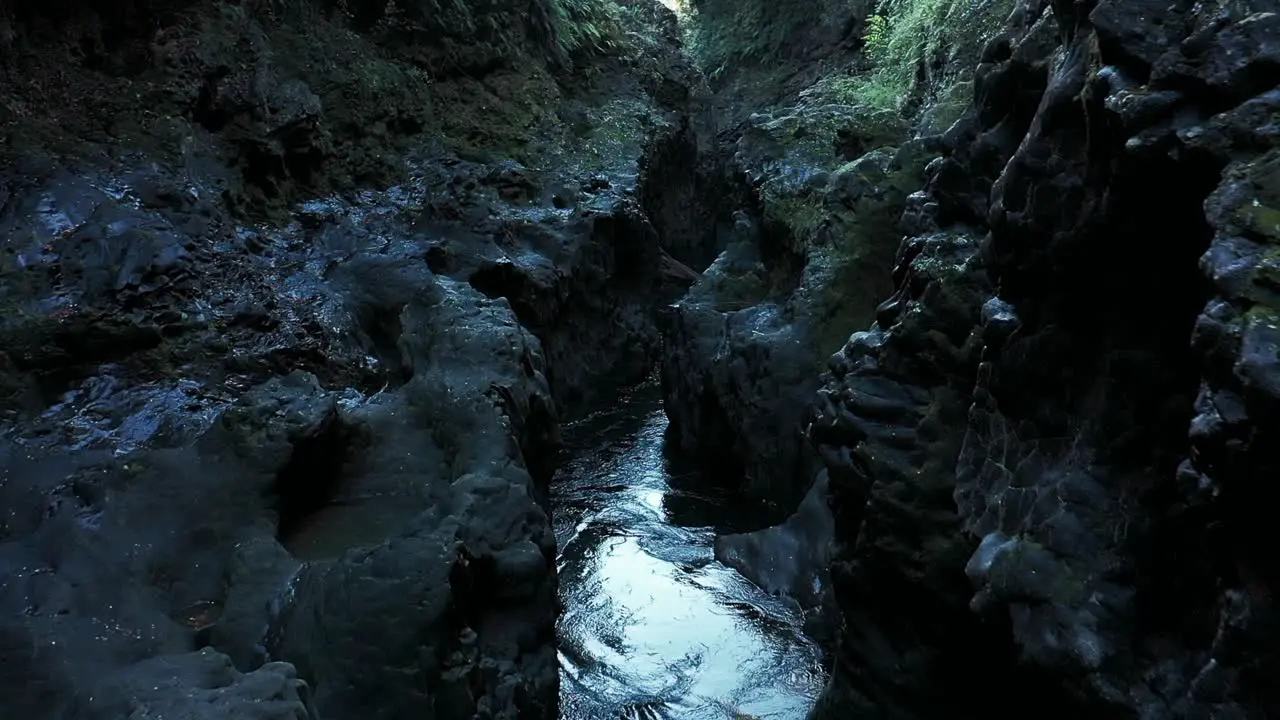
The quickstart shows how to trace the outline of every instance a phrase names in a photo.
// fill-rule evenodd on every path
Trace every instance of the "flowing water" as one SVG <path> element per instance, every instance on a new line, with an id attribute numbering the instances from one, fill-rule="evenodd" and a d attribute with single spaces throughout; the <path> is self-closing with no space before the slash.
<path id="1" fill-rule="evenodd" d="M 642 387 L 614 407 L 568 428 L 571 446 L 580 448 L 559 474 L 553 489 L 563 615 L 559 620 L 562 718 L 566 720 L 775 718 L 789 720 L 804 718 L 824 682 L 819 650 L 802 635 L 802 612 L 792 602 L 770 596 L 713 558 L 715 530 L 730 531 L 745 510 L 735 509 L 730 494 L 709 490 L 694 476 L 679 471 L 679 461 L 666 451 L 664 438 L 667 425 L 656 386 Z"/>

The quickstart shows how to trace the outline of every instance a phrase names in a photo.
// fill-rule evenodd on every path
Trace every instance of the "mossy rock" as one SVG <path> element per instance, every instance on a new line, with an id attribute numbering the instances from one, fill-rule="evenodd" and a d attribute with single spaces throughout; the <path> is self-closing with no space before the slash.
<path id="1" fill-rule="evenodd" d="M 974 83 L 966 79 L 950 85 L 940 91 L 937 98 L 923 107 L 917 127 L 917 132 L 924 136 L 943 134 L 957 121 L 962 117 L 973 104 Z"/>
<path id="2" fill-rule="evenodd" d="M 864 106 L 830 105 L 802 105 L 769 115 L 754 115 L 738 144 L 738 162 L 759 176 L 775 178 L 782 176 L 791 168 L 802 168 L 811 173 L 821 170 L 833 170 L 841 164 L 854 159 L 877 147 L 897 145 L 905 139 L 907 128 L 893 113 Z"/>
<path id="3" fill-rule="evenodd" d="M 692 0 L 687 4 L 693 12 L 690 37 L 691 50 L 713 81 L 731 80 L 745 70 L 769 69 L 801 61 L 807 51 L 836 44 L 840 36 L 839 29 L 846 26 L 850 18 L 865 13 L 860 3 L 847 0 Z"/>
<path id="4" fill-rule="evenodd" d="M 907 197 L 921 186 L 925 166 L 938 155 L 937 144 L 922 140 L 902 141 L 907 129 L 894 115 L 861 107 L 821 106 L 792 109 L 776 117 L 753 117 L 751 132 L 740 141 L 738 161 L 746 164 L 758 183 L 766 233 L 803 266 L 788 293 L 792 312 L 805 319 L 810 328 L 816 356 L 824 359 L 843 345 L 849 334 L 871 323 L 876 305 L 891 291 L 891 271 L 901 235 L 897 225 Z M 862 149 L 854 160 L 844 157 L 843 153 Z"/>
<path id="5" fill-rule="evenodd" d="M 771 286 L 768 276 L 762 272 L 745 272 L 737 274 L 723 274 L 714 276 L 711 288 L 714 295 L 716 312 L 732 312 L 760 304 L 769 299 Z"/>
<path id="6" fill-rule="evenodd" d="M 883 147 L 837 169 L 821 196 L 826 221 L 808 244 L 808 259 L 802 284 L 814 289 L 812 301 L 816 348 L 824 358 L 841 347 L 850 333 L 872 323 L 876 305 L 892 291 L 891 272 L 901 237 L 898 222 L 908 194 L 919 187 L 923 168 L 932 157 L 929 153 L 907 154 L 911 161 L 903 166 L 903 153 Z"/>
<path id="7" fill-rule="evenodd" d="M 1247 181 L 1247 191 L 1237 198 L 1234 218 L 1246 232 L 1254 234 L 1268 242 L 1280 244 L 1280 150 L 1274 150 L 1241 167 L 1237 174 Z"/>

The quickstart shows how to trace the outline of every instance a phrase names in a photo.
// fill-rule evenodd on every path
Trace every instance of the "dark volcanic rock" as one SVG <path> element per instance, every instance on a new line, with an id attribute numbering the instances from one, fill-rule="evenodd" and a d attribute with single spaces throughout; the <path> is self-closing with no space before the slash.
<path id="1" fill-rule="evenodd" d="M 980 348 L 975 330 L 988 281 L 974 261 L 980 238 L 960 227 L 920 234 L 904 245 L 900 273 L 909 277 L 882 310 L 882 324 L 854 336 L 833 359 L 810 434 L 830 474 L 831 505 L 836 525 L 836 552 L 830 572 L 843 623 L 831 682 L 816 711 L 817 717 L 843 717 L 850 709 L 884 717 L 909 717 L 934 703 L 953 711 L 964 690 L 989 672 L 975 656 L 977 648 L 1003 662 L 1000 645 L 980 644 L 982 625 L 968 610 L 969 592 L 961 572 L 969 550 L 959 539 L 960 521 L 953 509 L 954 465 L 962 441 L 967 394 L 966 376 L 973 371 Z M 927 685 L 915 685 L 916 678 L 929 678 Z"/>
<path id="2" fill-rule="evenodd" d="M 828 505 L 829 495 L 827 476 L 825 472 L 819 474 L 796 511 L 782 524 L 753 532 L 722 535 L 716 538 L 714 548 L 717 559 L 736 570 L 767 592 L 792 598 L 809 612 L 808 630 L 813 636 L 827 638 L 830 632 L 827 626 L 838 614 L 830 588 L 830 570 L 835 524 Z"/>
<path id="3" fill-rule="evenodd" d="M 659 343 L 655 305 L 680 293 L 692 277 L 663 247 L 700 251 L 701 237 L 664 238 L 646 217 L 639 180 L 688 163 L 691 68 L 678 62 L 674 34 L 644 35 L 650 46 L 567 51 L 559 28 L 521 2 L 490 3 L 488 21 L 519 30 L 489 38 L 464 6 L 447 13 L 381 15 L 384 4 L 352 4 L 355 26 L 308 3 L 188 3 L 183 12 L 142 1 L 116 19 L 90 14 L 21 12 L 16 35 L 0 22 L 5 137 L 4 156 L 24 156 L 0 176 L 0 523 L 0 687 L 10 713 L 34 719 L 63 717 L 556 717 L 559 683 L 555 651 L 556 579 L 547 490 L 558 451 L 561 408 L 578 413 L 651 370 Z M 60 51 L 109 31 L 122 33 L 102 54 L 146 47 L 140 67 L 64 67 Z M 15 68 L 52 82 L 45 93 L 9 92 Z M 49 97 L 83 101 L 81 117 L 57 113 Z M 635 17 L 673 26 L 668 10 L 644 5 Z"/>
<path id="4" fill-rule="evenodd" d="M 348 513 L 358 513 L 361 502 L 386 508 L 388 498 L 416 513 L 407 528 L 383 544 L 344 552 L 335 559 L 310 562 L 292 577 L 267 642 L 271 656 L 290 661 L 315 682 L 317 706 L 325 713 L 345 717 L 395 717 L 432 708 L 437 717 L 470 717 L 478 706 L 496 715 L 513 708 L 536 717 L 554 716 L 557 673 L 551 642 L 554 635 L 554 539 L 515 440 L 526 422 L 553 422 L 539 346 L 514 320 L 505 302 L 485 300 L 467 286 L 445 281 L 419 292 L 401 315 L 406 331 L 402 343 L 413 377 L 396 395 L 360 408 L 357 415 L 371 432 L 368 443 L 342 479 Z M 307 537 L 312 547 L 331 543 L 320 528 Z M 329 517 L 330 533 L 352 532 L 334 517 Z"/>
<path id="5" fill-rule="evenodd" d="M 655 299 L 679 290 L 682 284 L 664 274 L 662 241 L 637 203 L 616 188 L 586 196 L 580 213 L 538 209 L 515 217 L 497 217 L 490 235 L 497 241 L 483 246 L 474 242 L 441 244 L 431 260 L 445 272 L 468 281 L 471 286 L 490 297 L 507 297 L 520 321 L 540 337 L 548 354 L 552 387 L 558 404 L 569 414 L 578 414 L 608 399 L 614 389 L 639 382 L 650 374 L 661 344 L 654 311 Z"/>
<path id="6" fill-rule="evenodd" d="M 857 334 L 832 361 L 811 435 L 830 473 L 838 543 L 832 574 L 844 622 L 833 677 L 815 717 L 1021 717 L 1029 688 L 1041 697 L 1037 712 L 1048 717 L 1270 717 L 1280 709 L 1274 687 L 1276 618 L 1269 598 L 1278 578 L 1259 489 L 1274 470 L 1275 343 L 1266 245 L 1274 240 L 1273 123 L 1275 7 L 1165 6 L 1106 0 L 1097 4 L 1021 3 L 1005 35 L 991 43 L 977 72 L 974 108 L 945 136 L 949 150 L 903 218 L 914 234 L 901 246 L 896 291 L 869 332 Z M 994 676 L 1024 687 L 1017 696 L 981 691 Z"/>
<path id="7" fill-rule="evenodd" d="M 16 625 L 56 668 L 61 662 L 75 670 L 48 678 L 61 702 L 111 703 L 112 693 L 97 694 L 88 678 L 155 654 L 172 655 L 210 644 L 249 669 L 275 657 L 290 661 L 315 685 L 315 704 L 322 715 L 394 716 L 433 708 L 438 717 L 472 717 L 460 703 L 554 717 L 557 682 L 554 654 L 554 542 L 539 498 L 546 497 L 526 468 L 544 468 L 555 438 L 555 419 L 539 344 L 519 326 L 505 301 L 489 301 L 467 286 L 433 277 L 419 258 L 418 287 L 400 314 L 406 333 L 400 344 L 410 378 L 398 391 L 371 396 L 325 390 L 312 375 L 297 373 L 258 385 L 235 402 L 190 447 L 139 452 L 83 468 L 61 483 L 42 491 L 41 477 L 66 473 L 45 463 L 6 463 L 6 487 L 49 498 L 43 518 L 15 519 L 6 526 L 6 566 L 18 568 L 10 599 L 29 611 Z M 471 664 L 494 672 L 447 693 L 439 678 L 458 666 L 445 639 L 472 636 Z M 158 691 L 130 706 L 163 708 L 179 700 Z M 256 699 L 248 690 L 211 702 L 230 706 Z M 91 440 L 96 447 L 121 447 L 104 431 Z M 285 691 L 257 682 L 263 702 Z M 276 538 L 305 562 L 300 565 L 275 544 Z M 37 440 L 20 440 L 33 453 Z"/>
<path id="8" fill-rule="evenodd" d="M 803 435 L 807 409 L 819 383 L 816 376 L 824 360 L 853 329 L 871 320 L 876 304 L 889 287 L 886 272 L 900 237 L 897 222 L 910 189 L 914 188 L 937 143 L 929 140 L 902 141 L 905 131 L 891 114 L 828 102 L 820 93 L 768 115 L 753 116 L 738 143 L 733 167 L 760 210 L 758 220 L 740 210 L 729 245 L 667 317 L 662 373 L 666 409 L 681 445 L 704 459 L 707 466 L 740 482 L 747 494 L 792 509 L 801 501 L 816 474 L 818 463 Z"/>
<path id="9" fill-rule="evenodd" d="M 92 720 L 135 716 L 139 713 L 160 717 L 245 719 L 262 720 L 306 720 L 317 717 L 306 684 L 297 678 L 295 669 L 286 663 L 269 663 L 247 674 L 238 672 L 227 657 L 207 648 L 199 652 L 151 658 L 103 679 L 95 686 L 89 699 L 66 715 L 77 720 Z"/>

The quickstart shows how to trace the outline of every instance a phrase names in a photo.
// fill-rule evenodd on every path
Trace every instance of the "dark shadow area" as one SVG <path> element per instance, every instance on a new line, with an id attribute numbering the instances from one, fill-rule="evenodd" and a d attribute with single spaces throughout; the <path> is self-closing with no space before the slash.
<path id="1" fill-rule="evenodd" d="M 0 16 L 9 15 L 14 26 L 13 41 L 6 52 L 0 52 L 0 69 L 16 55 L 35 47 L 56 43 L 65 43 L 69 59 L 80 67 L 118 77 L 135 77 L 151 69 L 154 60 L 150 41 L 156 28 L 179 21 L 183 13 L 196 4 L 196 0 L 108 0 L 86 4 L 77 0 L 51 0 L 47 2 L 31 2 L 27 0 L 0 0 Z"/>
<path id="2" fill-rule="evenodd" d="M 489 265 L 479 269 L 471 275 L 468 281 L 472 288 L 492 299 L 506 298 L 520 323 L 536 333 L 543 329 L 542 320 L 525 299 L 536 295 L 529 290 L 526 276 L 514 265 L 508 262 Z M 434 267 L 432 272 L 438 272 Z"/>
<path id="3" fill-rule="evenodd" d="M 1169 482 L 1190 450 L 1187 433 L 1202 369 L 1188 345 L 1196 320 L 1212 293 L 1197 264 L 1213 236 L 1202 210 L 1206 198 L 1219 180 L 1221 167 L 1204 157 L 1140 159 L 1127 158 L 1111 166 L 1112 177 L 1069 192 L 1077 203 L 1088 207 L 1090 188 L 1106 188 L 1105 204 L 1081 224 L 1081 236 L 1065 234 L 1037 241 L 1045 244 L 1041 253 L 1009 253 L 1021 263 L 1003 271 L 1005 293 L 1016 301 L 1028 326 L 1037 328 L 1012 342 L 999 364 L 995 391 L 1003 411 L 1039 437 L 1074 436 L 1080 426 L 1087 427 L 1102 463 L 1113 469 L 1129 500 L 1145 506 L 1148 522 L 1134 524 L 1127 541 L 1134 560 L 1131 579 L 1137 586 L 1135 625 L 1146 637 L 1166 633 L 1205 648 L 1212 643 L 1216 623 L 1208 621 L 1218 594 L 1207 539 L 1209 517 L 1202 511 L 1180 511 L 1181 489 Z"/>
<path id="4" fill-rule="evenodd" d="M 292 538 L 306 527 L 314 515 L 332 503 L 339 495 L 344 484 L 345 472 L 354 450 L 355 431 L 334 417 L 318 433 L 295 441 L 289 461 L 277 474 L 275 483 L 277 522 L 277 538 L 282 545 L 289 546 Z"/>
<path id="5" fill-rule="evenodd" d="M 716 464 L 679 448 L 679 442 L 670 426 L 667 430 L 663 453 L 670 491 L 664 496 L 663 504 L 672 524 L 682 527 L 710 527 L 718 534 L 750 532 L 784 522 L 789 514 L 789 510 L 779 503 L 749 498 L 742 490 L 742 463 L 731 458 L 724 458 L 724 463 Z"/>
<path id="6" fill-rule="evenodd" d="M 357 316 L 360 327 L 367 335 L 371 353 L 377 359 L 388 386 L 392 388 L 400 387 L 412 377 L 412 368 L 406 364 L 399 343 L 403 331 L 400 318 L 404 308 L 395 306 L 379 306 L 371 304 L 358 309 Z"/>

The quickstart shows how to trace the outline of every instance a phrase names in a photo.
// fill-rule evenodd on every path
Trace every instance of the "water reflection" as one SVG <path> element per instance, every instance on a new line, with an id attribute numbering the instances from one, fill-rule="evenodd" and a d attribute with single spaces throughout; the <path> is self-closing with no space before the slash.
<path id="1" fill-rule="evenodd" d="M 562 717 L 568 720 L 601 720 L 611 718 L 665 718 L 689 720 L 753 717 L 788 719 L 804 718 L 823 682 L 819 651 L 799 632 L 804 618 L 792 603 L 767 595 L 713 558 L 714 531 L 756 521 L 731 505 L 726 494 L 700 492 L 680 464 L 663 455 L 667 423 L 656 387 L 645 387 L 612 410 L 572 427 L 569 440 L 582 448 L 559 475 L 554 490 L 563 612 L 559 625 L 562 678 Z"/>

